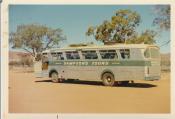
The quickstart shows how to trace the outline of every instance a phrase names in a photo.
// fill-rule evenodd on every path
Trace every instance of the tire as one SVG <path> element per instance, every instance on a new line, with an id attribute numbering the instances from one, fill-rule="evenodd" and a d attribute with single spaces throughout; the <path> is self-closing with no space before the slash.
<path id="1" fill-rule="evenodd" d="M 104 85 L 107 86 L 114 86 L 115 82 L 115 80 L 113 74 L 109 73 L 104 73 L 102 76 L 102 80 Z"/>
<path id="2" fill-rule="evenodd" d="M 59 81 L 58 77 L 58 73 L 56 72 L 52 72 L 51 75 L 51 79 L 53 83 L 58 83 Z"/>

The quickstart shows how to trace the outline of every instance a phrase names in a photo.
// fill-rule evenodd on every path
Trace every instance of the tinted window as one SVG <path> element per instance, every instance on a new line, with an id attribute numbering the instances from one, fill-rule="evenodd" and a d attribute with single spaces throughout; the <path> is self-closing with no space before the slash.
<path id="1" fill-rule="evenodd" d="M 60 60 L 64 60 L 64 57 L 62 52 L 58 52 L 60 53 L 57 53 L 57 59 Z"/>
<path id="2" fill-rule="evenodd" d="M 96 51 L 82 51 L 82 56 L 83 54 L 84 59 L 98 59 L 98 57 Z"/>
<path id="3" fill-rule="evenodd" d="M 47 53 L 43 53 L 43 55 L 47 55 Z"/>
<path id="4" fill-rule="evenodd" d="M 64 60 L 64 57 L 62 52 L 53 52 L 55 53 L 51 53 L 53 59 L 56 60 Z"/>
<path id="5" fill-rule="evenodd" d="M 128 49 L 120 49 L 121 58 L 124 59 L 129 59 L 130 57 L 130 50 Z"/>
<path id="6" fill-rule="evenodd" d="M 54 52 L 55 53 L 51 53 L 52 57 L 52 58 L 56 58 L 57 56 L 58 55 Z"/>
<path id="7" fill-rule="evenodd" d="M 100 50 L 100 54 L 102 59 L 111 59 L 118 58 L 117 54 L 115 50 Z"/>
<path id="8" fill-rule="evenodd" d="M 67 53 L 66 51 L 66 56 L 68 60 L 71 59 L 69 60 L 76 59 L 80 59 L 80 57 L 78 53 L 78 51 L 68 51 Z"/>

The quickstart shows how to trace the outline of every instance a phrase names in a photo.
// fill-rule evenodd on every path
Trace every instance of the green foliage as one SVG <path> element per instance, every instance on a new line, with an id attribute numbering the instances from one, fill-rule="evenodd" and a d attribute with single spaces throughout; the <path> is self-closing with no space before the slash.
<path id="1" fill-rule="evenodd" d="M 36 54 L 36 53 L 41 52 L 46 49 L 49 48 L 54 47 L 58 47 L 60 41 L 62 41 L 66 39 L 64 35 L 63 37 L 62 30 L 60 29 L 55 29 L 49 28 L 43 25 L 34 24 L 31 24 L 27 25 L 19 25 L 17 28 L 16 32 L 14 32 L 10 33 L 10 40 L 9 38 L 10 43 L 12 46 L 12 48 L 20 48 L 25 50 L 31 54 L 33 56 L 37 55 Z"/>
<path id="2" fill-rule="evenodd" d="M 147 30 L 145 31 L 140 35 L 136 35 L 131 38 L 132 39 L 127 40 L 126 44 L 127 43 L 138 44 L 144 43 L 142 44 L 154 44 L 156 42 L 155 39 L 154 39 L 157 34 L 155 31 L 151 30 Z"/>
<path id="3" fill-rule="evenodd" d="M 96 38 L 95 39 L 103 42 L 116 41 L 118 43 L 123 43 L 127 40 L 134 36 L 135 32 L 135 28 L 139 25 L 140 21 L 140 15 L 137 13 L 130 10 L 118 10 L 114 16 L 112 16 L 111 21 L 104 21 L 101 25 L 94 27 L 92 26 L 87 30 L 86 35 L 88 35 L 88 36 L 92 35 Z"/>
<path id="4" fill-rule="evenodd" d="M 158 5 L 156 6 L 155 6 L 154 10 L 156 17 L 153 22 L 154 25 L 156 25 L 161 29 L 165 30 L 169 30 L 170 28 L 170 14 L 171 8 L 170 10 L 170 5 Z"/>

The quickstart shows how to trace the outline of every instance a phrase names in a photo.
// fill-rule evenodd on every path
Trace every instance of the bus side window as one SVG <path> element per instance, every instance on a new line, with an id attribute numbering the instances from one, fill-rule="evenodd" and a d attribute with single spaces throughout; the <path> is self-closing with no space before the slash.
<path id="1" fill-rule="evenodd" d="M 130 50 L 128 49 L 120 49 L 121 58 L 124 59 L 129 59 L 130 57 Z"/>
<path id="2" fill-rule="evenodd" d="M 82 55 L 84 58 L 85 59 L 98 59 L 98 57 L 96 51 L 82 51 Z"/>
<path id="3" fill-rule="evenodd" d="M 57 53 L 56 52 L 52 52 L 51 55 L 53 60 L 57 60 Z"/>
<path id="4" fill-rule="evenodd" d="M 117 59 L 118 58 L 117 54 L 115 50 L 101 50 L 100 53 L 102 59 Z"/>
<path id="5" fill-rule="evenodd" d="M 64 57 L 62 52 L 58 52 L 60 53 L 57 53 L 57 59 L 60 60 L 64 60 Z"/>
<path id="6" fill-rule="evenodd" d="M 67 51 L 66 53 L 66 57 L 69 61 L 70 58 L 71 60 L 74 59 L 80 59 L 80 57 L 78 53 L 78 51 Z"/>

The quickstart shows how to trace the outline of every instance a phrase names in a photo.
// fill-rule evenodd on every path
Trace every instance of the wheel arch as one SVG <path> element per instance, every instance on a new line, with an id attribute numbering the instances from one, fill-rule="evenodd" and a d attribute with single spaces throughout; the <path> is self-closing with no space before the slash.
<path id="1" fill-rule="evenodd" d="M 106 69 L 102 71 L 104 72 L 101 73 L 101 81 L 102 79 L 104 74 L 107 73 L 111 73 L 114 77 L 115 80 L 115 76 L 112 70 Z"/>
<path id="2" fill-rule="evenodd" d="M 49 72 L 49 77 L 51 77 L 51 74 L 54 72 L 58 73 L 56 69 L 51 69 Z"/>

